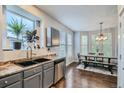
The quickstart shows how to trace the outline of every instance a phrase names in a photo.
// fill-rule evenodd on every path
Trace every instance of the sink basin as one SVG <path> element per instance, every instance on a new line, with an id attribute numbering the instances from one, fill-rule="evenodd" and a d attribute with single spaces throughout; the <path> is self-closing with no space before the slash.
<path id="1" fill-rule="evenodd" d="M 26 67 L 31 66 L 37 64 L 37 63 L 30 61 L 25 61 L 27 62 L 15 63 L 18 65 L 22 67 Z"/>
<path id="2" fill-rule="evenodd" d="M 39 58 L 41 59 L 32 60 L 37 63 L 48 61 L 52 60 L 50 59 L 45 58 Z"/>
<path id="3" fill-rule="evenodd" d="M 52 59 L 43 58 L 39 58 L 41 59 L 37 59 L 30 61 L 28 61 L 17 63 L 14 64 L 21 66 L 22 67 L 26 67 L 34 65 L 42 62 L 49 61 Z"/>

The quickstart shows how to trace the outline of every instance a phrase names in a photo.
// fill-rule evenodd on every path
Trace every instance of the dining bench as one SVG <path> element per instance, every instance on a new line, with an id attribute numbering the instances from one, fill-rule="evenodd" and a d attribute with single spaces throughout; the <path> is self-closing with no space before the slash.
<path id="1" fill-rule="evenodd" d="M 79 59 L 80 63 L 83 63 L 84 64 L 84 69 L 86 69 L 87 67 L 92 65 L 93 67 L 103 67 L 103 68 L 107 68 L 110 71 L 112 75 L 113 74 L 113 69 L 117 68 L 117 58 L 116 57 L 97 56 L 97 55 L 80 55 L 80 54 L 78 54 L 78 59 Z M 98 58 L 102 58 L 103 59 L 102 61 L 97 60 Z M 94 59 L 94 60 L 89 60 L 89 57 L 90 59 L 92 58 L 92 59 Z M 92 57 L 90 58 L 90 57 Z"/>

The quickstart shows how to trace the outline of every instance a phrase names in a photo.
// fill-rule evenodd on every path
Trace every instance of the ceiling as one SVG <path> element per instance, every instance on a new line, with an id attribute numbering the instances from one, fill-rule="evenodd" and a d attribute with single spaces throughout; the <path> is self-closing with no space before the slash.
<path id="1" fill-rule="evenodd" d="M 49 15 L 63 24 L 69 28 L 74 31 L 85 31 L 98 30 L 99 28 L 99 24 L 100 22 L 104 22 L 103 27 L 104 28 L 108 28 L 117 26 L 117 6 L 115 5 L 40 5 L 36 7 L 40 8 L 43 11 L 47 13 Z"/>

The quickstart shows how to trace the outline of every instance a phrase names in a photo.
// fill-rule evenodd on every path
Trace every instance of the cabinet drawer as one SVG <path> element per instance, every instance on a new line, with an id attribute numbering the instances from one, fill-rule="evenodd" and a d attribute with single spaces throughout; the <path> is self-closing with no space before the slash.
<path id="1" fill-rule="evenodd" d="M 0 79 L 0 87 L 2 87 L 0 88 L 5 87 L 14 83 L 21 80 L 22 76 L 22 73 L 17 73 L 19 74 L 15 74 L 4 78 Z"/>
<path id="2" fill-rule="evenodd" d="M 54 66 L 54 62 L 51 62 L 43 65 L 43 69 L 47 69 Z"/>
<path id="3" fill-rule="evenodd" d="M 38 66 L 40 67 L 37 67 L 24 71 L 24 78 L 26 78 L 35 74 L 42 71 L 42 66 Z"/>
<path id="4" fill-rule="evenodd" d="M 18 82 L 17 82 L 13 84 L 6 87 L 7 88 L 22 88 L 22 82 L 20 81 Z"/>

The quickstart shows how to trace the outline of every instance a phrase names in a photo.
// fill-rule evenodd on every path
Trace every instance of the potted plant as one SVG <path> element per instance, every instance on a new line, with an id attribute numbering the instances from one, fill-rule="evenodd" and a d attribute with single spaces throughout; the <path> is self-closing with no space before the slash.
<path id="1" fill-rule="evenodd" d="M 26 25 L 24 24 L 23 23 L 21 19 L 20 23 L 18 20 L 12 19 L 12 20 L 9 24 L 8 22 L 8 27 L 9 27 L 11 32 L 16 36 L 16 40 L 14 42 L 14 49 L 21 49 L 21 43 L 19 39 L 19 37 L 23 31 L 23 29 L 24 29 Z"/>
<path id="2" fill-rule="evenodd" d="M 33 43 L 34 44 L 34 48 L 35 50 L 37 46 L 38 50 L 40 47 L 38 44 L 36 47 L 36 41 L 39 40 L 39 36 L 35 35 L 37 34 L 37 30 L 33 30 L 35 31 L 26 31 L 26 37 L 25 37 L 27 42 L 29 43 Z"/>

